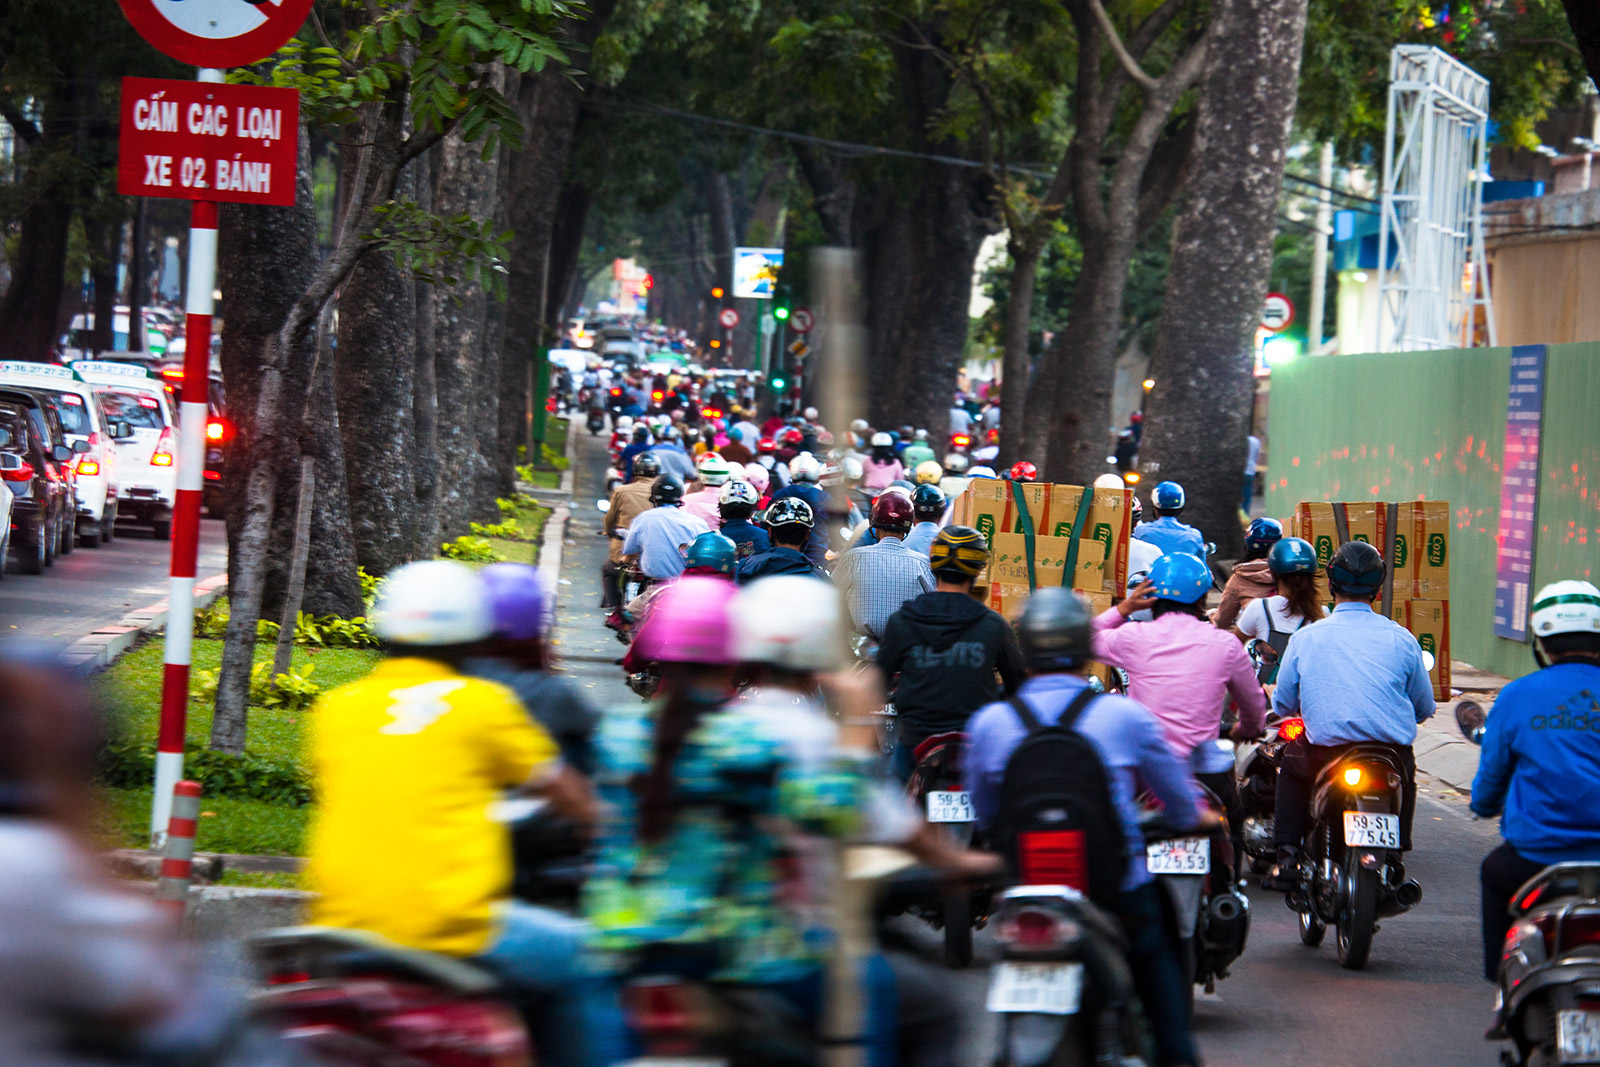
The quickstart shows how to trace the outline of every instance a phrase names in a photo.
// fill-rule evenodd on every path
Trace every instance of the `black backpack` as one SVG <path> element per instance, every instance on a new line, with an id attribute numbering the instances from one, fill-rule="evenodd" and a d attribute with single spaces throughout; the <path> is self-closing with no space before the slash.
<path id="1" fill-rule="evenodd" d="M 1113 801 L 1108 774 L 1092 742 L 1074 729 L 1076 720 L 1098 694 L 1087 686 L 1074 698 L 1054 725 L 1044 726 L 1020 697 L 1008 701 L 1028 732 L 1007 761 L 1000 784 L 998 812 L 993 824 L 994 843 L 1024 884 L 1065 884 L 1083 891 L 1096 903 L 1111 904 L 1118 898 L 1128 862 L 1126 837 Z"/>

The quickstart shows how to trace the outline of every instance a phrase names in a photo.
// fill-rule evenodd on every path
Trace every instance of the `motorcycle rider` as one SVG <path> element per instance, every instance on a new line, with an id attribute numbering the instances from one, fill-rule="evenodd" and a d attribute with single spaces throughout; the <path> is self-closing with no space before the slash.
<path id="1" fill-rule="evenodd" d="M 1174 481 L 1164 481 L 1156 486 L 1151 497 L 1151 505 L 1157 516 L 1154 521 L 1138 523 L 1133 530 L 1132 537 L 1154 544 L 1165 553 L 1185 552 L 1204 560 L 1205 556 L 1204 539 L 1197 529 L 1179 521 L 1178 516 L 1185 508 L 1186 496 L 1182 486 Z"/>
<path id="2" fill-rule="evenodd" d="M 644 576 L 655 582 L 678 577 L 684 569 L 683 551 L 694 538 L 710 529 L 700 518 L 682 512 L 681 505 L 684 494 L 683 483 L 671 473 L 658 476 L 652 484 L 651 497 L 652 509 L 636 517 L 630 525 L 622 549 L 625 560 L 634 559 Z"/>
<path id="3" fill-rule="evenodd" d="M 1283 537 L 1283 527 L 1276 519 L 1258 518 L 1251 522 L 1245 536 L 1245 559 L 1235 566 L 1223 590 L 1221 602 L 1213 618 L 1214 624 L 1220 629 L 1227 630 L 1233 627 L 1248 600 L 1273 596 L 1275 581 L 1266 556 Z"/>
<path id="4" fill-rule="evenodd" d="M 746 464 L 753 461 L 754 455 L 745 443 L 745 434 L 743 429 L 737 424 L 730 427 L 727 431 L 728 443 L 720 449 L 725 459 L 731 464 L 741 468 Z"/>
<path id="5" fill-rule="evenodd" d="M 922 464 L 928 462 L 936 462 L 937 458 L 932 448 L 928 443 L 926 430 L 917 430 L 917 435 L 901 452 L 901 460 L 907 471 L 914 471 Z"/>
<path id="6" fill-rule="evenodd" d="M 901 781 L 908 780 L 915 768 L 915 750 L 928 736 L 960 730 L 974 710 L 1001 697 L 1002 683 L 1006 692 L 1015 692 L 1025 679 L 1025 665 L 1010 627 L 1000 615 L 972 597 L 973 582 L 989 561 L 989 547 L 983 535 L 973 528 L 956 525 L 940 531 L 930 547 L 930 564 L 936 588 L 905 603 L 886 622 L 876 657 L 878 667 L 892 687 L 898 726 L 897 744 L 890 767 Z"/>
<path id="7" fill-rule="evenodd" d="M 750 521 L 760 498 L 756 489 L 747 481 L 739 479 L 730 481 L 722 487 L 719 497 L 720 532 L 735 543 L 737 556 L 741 561 L 767 550 L 772 546 L 768 532 Z"/>
<path id="8" fill-rule="evenodd" d="M 1283 749 L 1275 801 L 1275 839 L 1279 864 L 1261 883 L 1267 889 L 1292 889 L 1296 883 L 1313 784 L 1318 773 L 1349 745 L 1362 742 L 1387 744 L 1395 750 L 1404 772 L 1400 835 L 1402 850 L 1410 850 L 1416 796 L 1413 745 L 1418 725 L 1436 712 L 1432 685 L 1416 638 L 1371 607 L 1385 580 L 1385 562 L 1377 549 L 1365 542 L 1350 541 L 1339 547 L 1326 569 L 1336 604 L 1330 616 L 1296 633 L 1281 660 L 1273 702 L 1276 715 L 1302 717 L 1305 731 Z"/>
<path id="9" fill-rule="evenodd" d="M 914 470 L 914 485 L 938 485 L 943 476 L 943 469 L 936 460 L 930 459 L 918 463 Z"/>
<path id="10" fill-rule="evenodd" d="M 934 591 L 936 584 L 928 559 L 908 549 L 902 541 L 912 526 L 913 508 L 909 497 L 884 491 L 872 505 L 870 523 L 878 541 L 850 549 L 839 560 L 832 577 L 845 597 L 854 630 L 865 634 L 875 642 L 880 640 L 889 618 L 907 602 L 922 594 Z"/>
<path id="11" fill-rule="evenodd" d="M 631 481 L 633 476 L 632 464 L 636 456 L 650 449 L 652 445 L 652 437 L 650 427 L 641 422 L 634 427 L 631 438 L 632 442 L 623 450 L 619 457 L 620 468 L 624 478 Z"/>
<path id="12" fill-rule="evenodd" d="M 773 503 L 766 511 L 765 518 L 772 544 L 770 548 L 741 561 L 737 571 L 737 581 L 743 584 L 764 576 L 794 574 L 825 579 L 824 573 L 812 563 L 804 550 L 816 521 L 808 503 L 797 497 L 790 497 Z"/>
<path id="13" fill-rule="evenodd" d="M 811 453 L 803 452 L 794 455 L 788 462 L 789 484 L 772 495 L 773 503 L 790 498 L 802 499 L 810 507 L 814 523 L 806 548 L 806 554 L 814 566 L 821 568 L 827 563 L 828 534 L 825 516 L 828 509 L 828 494 L 819 484 L 822 474 L 822 465 Z"/>
<path id="14" fill-rule="evenodd" d="M 588 781 L 560 760 L 556 744 L 507 687 L 460 673 L 462 661 L 481 653 L 494 628 L 492 606 L 483 579 L 461 563 L 439 560 L 402 565 L 386 578 L 372 612 L 372 627 L 387 655 L 366 677 L 326 692 L 316 700 L 309 750 L 317 798 L 308 840 L 306 883 L 314 892 L 310 920 L 319 925 L 370 931 L 403 946 L 459 957 L 476 957 L 511 984 L 540 996 L 535 1039 L 544 1057 L 569 1067 L 610 1062 L 618 1052 L 614 997 L 583 949 L 589 930 L 568 916 L 510 899 L 510 842 L 507 828 L 490 817 L 490 806 L 506 789 L 544 796 L 555 811 L 584 826 L 594 824 L 598 813 Z"/>
<path id="15" fill-rule="evenodd" d="M 905 469 L 895 449 L 892 437 L 887 432 L 877 432 L 870 437 L 871 453 L 863 462 L 862 488 L 875 496 L 894 480 L 904 477 Z"/>
<path id="16" fill-rule="evenodd" d="M 697 471 L 693 459 L 683 445 L 683 432 L 676 424 L 668 423 L 660 432 L 658 442 L 650 447 L 650 451 L 657 456 L 661 463 L 663 472 L 677 477 L 685 484 L 697 478 Z"/>
<path id="17" fill-rule="evenodd" d="M 1017 482 L 1031 483 L 1037 481 L 1038 474 L 1037 466 L 1030 461 L 1020 460 L 1013 464 L 1009 471 L 1009 480 Z"/>
<path id="18" fill-rule="evenodd" d="M 1497 697 L 1483 733 L 1479 768 L 1472 787 L 1471 811 L 1484 818 L 1500 815 L 1504 842 L 1485 857 L 1481 869 L 1482 919 L 1485 977 L 1495 981 L 1510 920 L 1507 907 L 1518 888 L 1548 865 L 1564 862 L 1600 863 L 1600 721 L 1593 694 L 1600 693 L 1600 590 L 1587 581 L 1566 580 L 1545 585 L 1532 600 L 1530 629 L 1542 654 L 1540 670 L 1509 683 Z M 1587 728 L 1576 725 L 1587 716 Z"/>
<path id="19" fill-rule="evenodd" d="M 1204 600 L 1213 583 L 1209 569 L 1199 558 L 1183 552 L 1160 556 L 1145 580 L 1118 604 L 1094 618 L 1092 646 L 1095 660 L 1123 669 L 1129 676 L 1129 695 L 1157 716 L 1172 750 L 1223 803 L 1235 834 L 1240 824 L 1232 755 L 1215 744 L 1230 696 L 1240 715 L 1229 736 L 1236 741 L 1252 740 L 1263 733 L 1267 706 L 1252 663 L 1235 637 L 1212 626 L 1203 616 Z M 1148 622 L 1129 622 L 1130 615 L 1148 608 L 1153 618 Z M 1236 837 L 1235 855 L 1242 850 Z"/>
<path id="20" fill-rule="evenodd" d="M 906 547 L 925 556 L 929 555 L 932 544 L 940 529 L 940 524 L 948 508 L 948 501 L 944 492 L 938 485 L 918 485 L 912 493 L 912 504 L 915 523 L 905 539 Z"/>
<path id="21" fill-rule="evenodd" d="M 1315 549 L 1302 538 L 1284 538 L 1274 545 L 1266 560 L 1275 581 L 1276 595 L 1250 601 L 1239 616 L 1233 632 L 1243 640 L 1257 639 L 1257 655 L 1262 664 L 1258 677 L 1264 684 L 1274 684 L 1281 658 L 1291 636 L 1305 625 L 1326 617 L 1315 581 L 1318 565 Z"/>
<path id="22" fill-rule="evenodd" d="M 768 491 L 770 484 L 770 475 L 768 469 L 760 464 L 753 462 L 745 466 L 745 477 L 756 490 L 759 497 L 757 510 L 765 510 L 771 499 Z"/>
<path id="23" fill-rule="evenodd" d="M 484 566 L 478 573 L 488 593 L 494 628 L 483 655 L 465 660 L 464 673 L 504 685 L 513 691 L 526 709 L 558 743 L 563 762 L 587 777 L 594 772 L 593 736 L 600 713 L 565 676 L 550 671 L 552 657 L 548 642 L 551 608 L 544 593 L 537 568 L 527 564 L 503 562 Z"/>
<path id="24" fill-rule="evenodd" d="M 1196 1065 L 1200 1060 L 1190 1028 L 1187 1000 L 1191 977 L 1180 972 L 1176 952 L 1163 919 L 1160 892 L 1146 866 L 1137 795 L 1141 787 L 1150 789 L 1163 804 L 1165 819 L 1176 828 L 1208 828 L 1215 823 L 1198 806 L 1189 774 L 1166 742 L 1161 724 L 1139 703 L 1126 697 L 1106 695 L 1091 699 L 1072 726 L 1093 743 L 1102 760 L 1127 845 L 1128 864 L 1115 910 L 1128 936 L 1128 960 L 1143 1008 L 1149 1017 L 1159 1065 Z M 1042 724 L 1053 725 L 1089 682 L 1084 672 L 1091 655 L 1091 617 L 1083 600 L 1070 590 L 1046 587 L 1033 592 L 1017 622 L 1017 638 L 1030 678 L 1015 692 Z M 999 813 L 1000 787 L 1010 756 L 1028 732 L 1009 702 L 985 705 L 967 724 L 966 783 L 980 828 L 987 828 Z"/>
<path id="25" fill-rule="evenodd" d="M 629 529 L 633 520 L 652 507 L 651 498 L 654 480 L 661 474 L 659 461 L 652 453 L 640 453 L 632 458 L 632 479 L 613 490 L 603 521 L 603 532 L 609 539 L 608 560 L 601 566 L 601 609 L 609 611 L 619 604 L 619 579 L 623 550 L 623 542 L 617 531 Z"/>
<path id="26" fill-rule="evenodd" d="M 684 511 L 701 519 L 711 530 L 717 530 L 721 523 L 720 506 L 721 489 L 732 478 L 732 467 L 718 452 L 708 451 L 702 454 L 697 463 L 697 480 L 701 488 L 686 494 L 684 500 Z"/>

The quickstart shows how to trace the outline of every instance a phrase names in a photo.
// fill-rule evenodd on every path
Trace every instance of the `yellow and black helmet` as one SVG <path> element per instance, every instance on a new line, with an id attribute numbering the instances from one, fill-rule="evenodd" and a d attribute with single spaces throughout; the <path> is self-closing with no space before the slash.
<path id="1" fill-rule="evenodd" d="M 970 578 L 977 576 L 985 567 L 989 558 L 989 546 L 983 534 L 969 526 L 953 525 L 941 530 L 935 538 L 929 550 L 931 567 L 935 574 L 946 574 L 953 577 Z"/>

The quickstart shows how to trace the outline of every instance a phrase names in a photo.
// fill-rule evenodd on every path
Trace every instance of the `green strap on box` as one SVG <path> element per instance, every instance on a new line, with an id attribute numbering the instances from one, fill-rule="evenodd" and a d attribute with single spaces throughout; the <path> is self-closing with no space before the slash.
<path id="1" fill-rule="evenodd" d="M 1035 565 L 1035 530 L 1027 504 L 1018 482 L 1012 481 L 1011 485 L 1014 501 L 1021 515 L 1025 545 L 1030 591 L 1037 588 Z"/>
<path id="2" fill-rule="evenodd" d="M 1069 544 L 1061 582 L 1062 587 L 1070 589 L 1073 585 L 1081 539 L 1081 532 L 1087 522 L 1093 502 L 1093 487 L 1085 485 L 1075 521 L 1069 537 Z"/>

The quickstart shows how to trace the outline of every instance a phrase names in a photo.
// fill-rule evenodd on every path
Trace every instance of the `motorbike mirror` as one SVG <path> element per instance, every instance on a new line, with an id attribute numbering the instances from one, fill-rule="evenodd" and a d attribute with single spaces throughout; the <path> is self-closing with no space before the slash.
<path id="1" fill-rule="evenodd" d="M 1457 702 L 1454 712 L 1458 727 L 1466 739 L 1474 744 L 1481 745 L 1486 726 L 1488 711 L 1475 700 L 1463 699 Z"/>
<path id="2" fill-rule="evenodd" d="M 1434 669 L 1436 665 L 1436 660 L 1433 654 L 1427 650 L 1423 650 L 1421 654 L 1424 666 L 1426 672 L 1431 673 Z"/>
<path id="3" fill-rule="evenodd" d="M 1207 559 L 1215 555 L 1217 551 L 1217 545 L 1213 542 L 1208 541 L 1204 543 L 1203 549 Z"/>
<path id="4" fill-rule="evenodd" d="M 599 512 L 604 513 L 609 512 L 611 505 L 609 500 L 603 499 L 596 499 L 596 507 Z"/>

